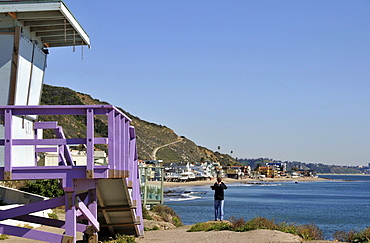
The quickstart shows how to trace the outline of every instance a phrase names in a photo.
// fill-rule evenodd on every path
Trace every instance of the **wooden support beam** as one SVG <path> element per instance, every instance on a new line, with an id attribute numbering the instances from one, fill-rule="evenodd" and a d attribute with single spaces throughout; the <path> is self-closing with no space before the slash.
<path id="1" fill-rule="evenodd" d="M 23 29 L 19 26 L 16 26 L 15 29 L 14 39 L 13 50 L 12 58 L 11 75 L 10 85 L 9 94 L 8 105 L 15 105 L 16 87 L 18 70 L 19 50 L 21 34 L 21 29 Z"/>
<path id="2" fill-rule="evenodd" d="M 119 223 L 115 224 L 102 224 L 99 226 L 104 227 L 115 227 L 128 226 L 132 226 L 132 223 Z M 140 221 L 136 221 L 135 223 L 134 221 L 134 225 L 140 225 L 141 223 Z"/>
<path id="3" fill-rule="evenodd" d="M 108 206 L 104 207 L 98 207 L 98 212 L 109 211 L 130 211 L 132 209 L 136 209 L 136 206 L 132 207 L 128 206 Z"/>
<path id="4" fill-rule="evenodd" d="M 8 12 L 6 13 L 14 19 L 17 19 L 17 13 L 15 12 Z"/>

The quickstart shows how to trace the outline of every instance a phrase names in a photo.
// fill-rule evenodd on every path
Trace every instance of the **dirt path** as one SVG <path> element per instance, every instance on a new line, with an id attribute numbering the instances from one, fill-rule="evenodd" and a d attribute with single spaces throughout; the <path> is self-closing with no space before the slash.
<path id="1" fill-rule="evenodd" d="M 194 242 L 211 243 L 243 243 L 249 242 L 254 243 L 262 243 L 285 242 L 287 243 L 302 242 L 302 239 L 298 236 L 277 231 L 267 230 L 255 230 L 247 232 L 218 231 L 200 232 L 186 232 L 191 226 L 185 226 L 174 229 L 165 230 L 149 231 L 145 232 L 145 237 L 143 238 L 136 239 L 136 242 L 141 243 L 153 243 L 157 242 L 166 243 L 196 243 Z"/>

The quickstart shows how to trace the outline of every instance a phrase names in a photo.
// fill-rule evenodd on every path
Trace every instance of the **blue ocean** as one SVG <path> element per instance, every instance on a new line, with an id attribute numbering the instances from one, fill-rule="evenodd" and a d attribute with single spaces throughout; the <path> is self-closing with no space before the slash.
<path id="1" fill-rule="evenodd" d="M 326 239 L 333 239 L 333 233 L 337 231 L 362 230 L 370 225 L 370 176 L 362 175 L 357 176 L 337 175 L 321 175 L 320 177 L 327 178 L 330 180 L 307 182 L 300 182 L 253 183 L 247 184 L 239 183 L 227 184 L 228 188 L 225 192 L 225 219 L 232 217 L 243 218 L 247 221 L 253 218 L 261 216 L 269 219 L 273 219 L 277 222 L 284 222 L 300 224 L 314 224 L 322 230 Z M 214 219 L 213 202 L 213 192 L 209 187 L 212 183 L 211 181 L 209 186 L 187 187 L 171 188 L 172 192 L 165 200 L 165 204 L 173 208 L 181 218 L 184 224 L 189 225 Z"/>

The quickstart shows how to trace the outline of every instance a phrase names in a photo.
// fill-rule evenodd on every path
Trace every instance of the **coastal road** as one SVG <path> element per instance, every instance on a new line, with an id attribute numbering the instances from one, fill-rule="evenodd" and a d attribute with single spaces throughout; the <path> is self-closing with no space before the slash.
<path id="1" fill-rule="evenodd" d="M 151 157 L 153 160 L 157 160 L 156 155 L 157 151 L 162 148 L 165 147 L 178 143 L 184 140 L 183 139 L 182 137 L 177 137 L 179 138 L 175 141 L 161 146 L 154 148 L 152 152 Z"/>

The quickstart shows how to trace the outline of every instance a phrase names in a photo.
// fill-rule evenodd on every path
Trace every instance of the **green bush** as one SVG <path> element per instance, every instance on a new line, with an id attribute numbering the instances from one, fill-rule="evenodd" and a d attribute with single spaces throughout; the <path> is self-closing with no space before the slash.
<path id="1" fill-rule="evenodd" d="M 152 210 L 154 212 L 158 214 L 164 221 L 169 222 L 173 224 L 177 227 L 181 226 L 183 224 L 180 218 L 173 209 L 165 205 L 159 204 L 160 205 L 155 205 Z"/>
<path id="2" fill-rule="evenodd" d="M 58 215 L 54 212 L 50 212 L 52 213 L 48 213 L 48 217 L 51 219 L 59 219 Z"/>
<path id="3" fill-rule="evenodd" d="M 245 223 L 245 224 L 241 229 L 241 231 L 246 231 L 258 229 L 265 229 L 274 230 L 276 226 L 274 220 L 269 220 L 265 218 L 261 217 L 257 217 Z"/>
<path id="4" fill-rule="evenodd" d="M 147 210 L 145 206 L 143 206 L 142 209 L 143 218 L 149 220 L 153 220 L 153 218 L 149 215 L 149 211 Z"/>
<path id="5" fill-rule="evenodd" d="M 203 222 L 205 223 L 197 223 L 193 225 L 192 226 L 188 231 L 189 232 L 196 232 L 205 231 L 210 227 L 208 223 L 207 225 L 207 222 Z"/>
<path id="6" fill-rule="evenodd" d="M 181 220 L 177 217 L 173 217 L 172 219 L 172 223 L 177 227 L 182 226 L 182 224 Z"/>
<path id="7" fill-rule="evenodd" d="M 118 234 L 116 234 L 114 240 L 107 241 L 103 241 L 103 243 L 136 243 L 135 238 L 136 237 L 129 236 Z"/>
<path id="8" fill-rule="evenodd" d="M 315 225 L 313 224 L 306 224 L 298 226 L 297 227 L 297 234 L 306 240 L 319 240 L 323 239 L 323 234 L 321 230 Z"/>
<path id="9" fill-rule="evenodd" d="M 20 187 L 19 190 L 32 193 L 51 198 L 59 197 L 64 195 L 64 191 L 60 188 L 59 183 L 59 181 L 55 179 L 50 179 L 46 180 L 36 180 L 35 182 L 27 181 L 24 186 Z"/>
<path id="10" fill-rule="evenodd" d="M 215 221 L 215 222 L 210 221 L 202 223 L 198 223 L 192 226 L 188 231 L 191 232 L 203 231 L 218 230 L 229 230 L 233 231 L 242 232 L 253 230 L 260 229 L 276 230 L 297 235 L 301 237 L 306 240 L 319 240 L 323 239 L 323 233 L 318 227 L 313 224 L 297 225 L 293 224 L 289 224 L 285 222 L 278 224 L 273 221 L 262 217 L 258 217 L 251 220 L 245 222 L 243 218 L 237 219 L 233 216 L 230 220 L 230 223 L 224 221 L 222 222 Z"/>
<path id="11" fill-rule="evenodd" d="M 9 238 L 9 236 L 5 234 L 0 234 L 0 240 L 10 239 Z"/>
<path id="12" fill-rule="evenodd" d="M 354 231 L 347 231 L 349 232 L 343 231 L 338 231 L 333 234 L 335 240 L 345 242 L 367 243 L 370 242 L 370 227 L 369 227 L 364 230 L 358 232 Z"/>
<path id="13" fill-rule="evenodd" d="M 277 225 L 277 230 L 287 233 L 292 233 L 290 234 L 298 235 L 298 230 L 296 225 L 291 223 L 289 224 L 286 222 L 284 222 Z"/>
<path id="14" fill-rule="evenodd" d="M 211 227 L 206 230 L 207 231 L 216 231 L 229 230 L 233 230 L 232 226 L 229 224 L 225 222 L 220 222 L 220 223 L 212 225 Z"/>
<path id="15" fill-rule="evenodd" d="M 159 230 L 159 227 L 155 226 L 152 228 L 150 228 L 144 227 L 144 231 L 150 231 Z"/>
<path id="16" fill-rule="evenodd" d="M 191 227 L 188 231 L 189 232 L 209 231 L 215 230 L 213 231 L 229 230 L 233 230 L 233 228 L 231 224 L 224 221 L 207 221 L 209 222 L 197 223 Z"/>

